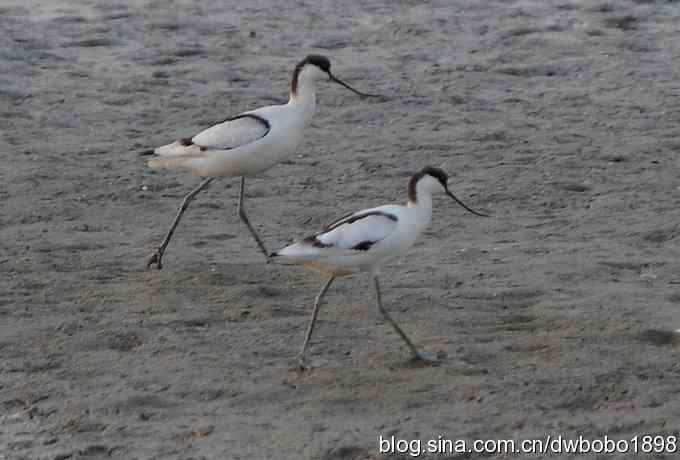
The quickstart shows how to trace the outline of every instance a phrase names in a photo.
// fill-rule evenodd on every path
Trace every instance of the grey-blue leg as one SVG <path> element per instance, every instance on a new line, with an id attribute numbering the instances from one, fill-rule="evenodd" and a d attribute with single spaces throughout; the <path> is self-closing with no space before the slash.
<path id="1" fill-rule="evenodd" d="M 324 296 L 335 278 L 334 276 L 331 276 L 324 284 L 320 292 L 316 297 L 312 313 L 303 344 L 298 358 L 300 370 L 305 370 L 305 353 L 313 332 L 319 309 Z"/>
<path id="2" fill-rule="evenodd" d="M 146 268 L 148 269 L 151 265 L 156 264 L 159 271 L 162 267 L 162 258 L 165 251 L 182 216 L 195 196 L 210 185 L 214 178 L 208 178 L 201 183 L 197 188 L 193 190 L 185 196 L 171 227 L 163 241 L 156 251 L 147 259 Z"/>
<path id="3" fill-rule="evenodd" d="M 255 240 L 260 250 L 263 254 L 268 264 L 270 262 L 270 258 L 269 254 L 260 238 L 255 231 L 250 222 L 245 212 L 243 204 L 245 183 L 245 177 L 241 177 L 239 196 L 237 211 L 239 216 L 244 223 Z"/>

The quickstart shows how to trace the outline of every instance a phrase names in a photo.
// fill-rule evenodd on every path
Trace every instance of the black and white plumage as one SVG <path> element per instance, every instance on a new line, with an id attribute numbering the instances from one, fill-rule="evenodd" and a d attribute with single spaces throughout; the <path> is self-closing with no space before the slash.
<path id="1" fill-rule="evenodd" d="M 289 101 L 285 104 L 264 107 L 242 113 L 214 125 L 189 138 L 183 138 L 153 150 L 154 156 L 147 162 L 152 169 L 180 171 L 207 178 L 201 185 L 186 196 L 174 222 L 164 241 L 148 260 L 147 267 L 156 264 L 160 269 L 162 256 L 183 213 L 196 195 L 203 190 L 217 177 L 241 177 L 241 190 L 239 194 L 239 213 L 264 255 L 268 258 L 268 252 L 250 224 L 243 208 L 243 201 L 245 176 L 252 176 L 277 164 L 295 152 L 303 137 L 303 133 L 314 115 L 316 104 L 316 83 L 325 77 L 362 96 L 373 96 L 358 91 L 336 77 L 330 72 L 331 62 L 324 56 L 310 55 L 296 65 L 293 74 Z"/>
<path id="2" fill-rule="evenodd" d="M 444 192 L 471 213 L 482 216 L 488 216 L 473 210 L 458 199 L 448 188 L 448 177 L 440 168 L 427 167 L 412 176 L 409 182 L 408 194 L 409 199 L 406 205 L 386 205 L 359 211 L 338 219 L 319 232 L 305 238 L 274 253 L 277 258 L 306 266 L 330 276 L 316 300 L 306 338 L 300 356 L 300 365 L 304 368 L 304 354 L 313 329 L 319 306 L 323 296 L 335 277 L 347 275 L 357 270 L 369 271 L 373 277 L 379 305 L 381 312 L 407 344 L 417 359 L 423 359 L 413 344 L 382 307 L 378 277 L 382 265 L 387 261 L 404 253 L 411 247 L 428 224 L 432 215 L 432 193 L 437 192 Z"/>
<path id="3" fill-rule="evenodd" d="M 305 241 L 315 247 L 326 248 L 335 248 L 339 250 L 368 251 L 372 246 L 385 238 L 397 227 L 398 216 L 382 210 L 372 209 L 354 213 L 333 222 L 325 227 L 324 231 L 306 238 Z"/>

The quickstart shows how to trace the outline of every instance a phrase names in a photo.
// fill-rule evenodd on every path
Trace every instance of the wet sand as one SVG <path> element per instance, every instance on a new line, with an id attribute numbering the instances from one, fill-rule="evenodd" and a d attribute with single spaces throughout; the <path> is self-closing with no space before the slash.
<path id="1" fill-rule="evenodd" d="M 680 260 L 679 239 L 680 4 L 666 1 L 523 1 L 345 2 L 232 2 L 88 1 L 62 2 L 5 0 L 0 6 L 0 318 L 0 459 L 219 459 L 376 459 L 379 435 L 410 439 L 540 438 L 553 435 L 625 438 L 646 434 L 676 434 L 680 417 L 680 359 Z M 336 74 L 358 88 L 388 96 L 379 102 L 358 98 L 336 85 L 321 83 L 314 125 L 296 155 L 248 183 L 246 204 L 252 221 L 272 251 L 350 210 L 405 200 L 408 175 L 430 163 L 450 173 L 452 190 L 472 207 L 488 209 L 496 216 L 486 220 L 466 213 L 443 196 L 436 199 L 432 225 L 408 255 L 383 270 L 384 304 L 420 348 L 443 357 L 438 367 L 410 367 L 407 350 L 378 313 L 367 277 L 340 280 L 329 291 L 310 350 L 311 371 L 299 377 L 292 369 L 321 278 L 302 269 L 267 265 L 236 216 L 237 179 L 219 180 L 189 208 L 165 257 L 163 270 L 144 270 L 145 258 L 164 235 L 184 194 L 199 182 L 193 177 L 151 173 L 138 151 L 193 134 L 213 122 L 248 109 L 285 100 L 293 64 L 312 51 L 330 56 Z M 475 454 L 436 458 L 483 458 Z"/>

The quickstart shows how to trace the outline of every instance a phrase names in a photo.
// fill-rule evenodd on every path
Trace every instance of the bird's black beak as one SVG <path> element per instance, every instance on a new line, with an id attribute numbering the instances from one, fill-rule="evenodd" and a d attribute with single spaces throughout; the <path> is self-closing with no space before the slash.
<path id="1" fill-rule="evenodd" d="M 482 217 L 490 217 L 490 215 L 478 212 L 473 210 L 456 197 L 447 187 L 446 189 L 446 193 L 461 206 L 471 213 Z"/>
<path id="2" fill-rule="evenodd" d="M 328 73 L 330 80 L 335 82 L 343 86 L 353 92 L 361 96 L 366 97 L 381 97 L 381 95 L 364 93 L 357 90 L 352 87 L 346 83 L 336 77 L 332 74 L 331 75 L 330 70 Z"/>

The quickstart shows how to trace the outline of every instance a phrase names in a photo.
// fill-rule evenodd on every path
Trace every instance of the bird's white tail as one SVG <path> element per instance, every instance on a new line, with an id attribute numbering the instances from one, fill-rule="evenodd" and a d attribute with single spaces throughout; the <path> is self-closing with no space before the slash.
<path id="1" fill-rule="evenodd" d="M 182 141 L 175 141 L 175 142 L 156 148 L 154 152 L 155 156 L 149 160 L 148 165 L 155 170 L 167 169 L 172 170 L 193 170 L 193 161 L 201 157 L 202 153 L 200 147 L 194 144 L 188 144 Z"/>
<path id="2" fill-rule="evenodd" d="M 291 260 L 292 261 L 303 261 L 311 258 L 318 257 L 319 253 L 318 249 L 304 242 L 300 242 L 287 246 L 272 254 L 273 256 Z"/>
<path id="3" fill-rule="evenodd" d="M 189 164 L 192 158 L 182 157 L 168 157 L 156 156 L 148 161 L 149 167 L 155 170 L 161 170 L 165 169 L 170 170 L 190 170 Z"/>

